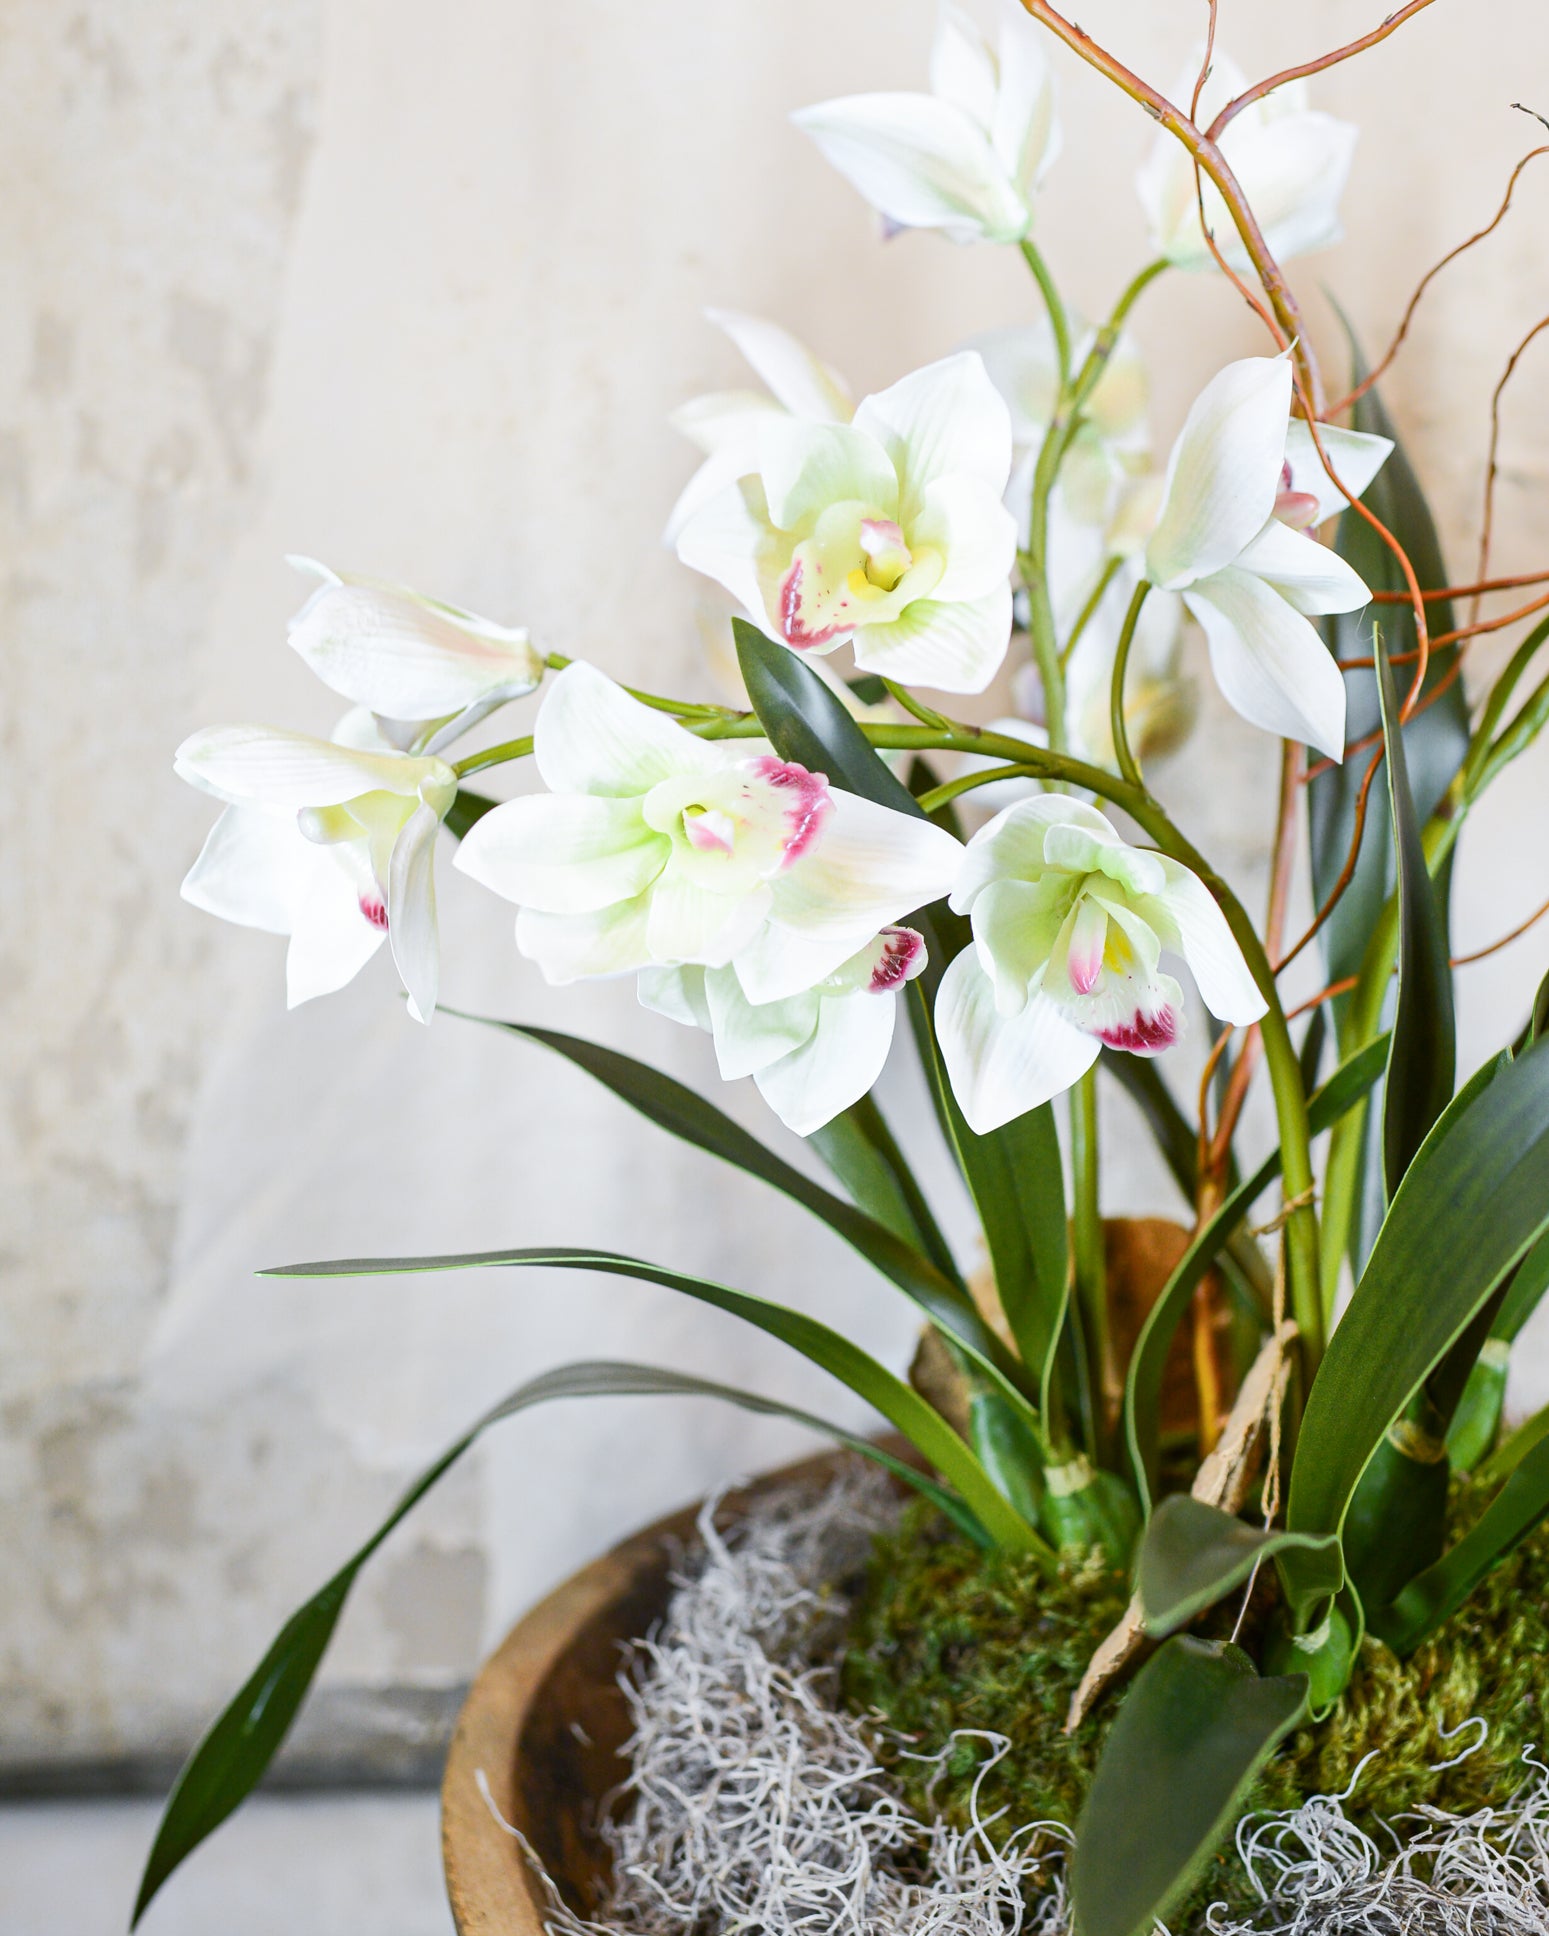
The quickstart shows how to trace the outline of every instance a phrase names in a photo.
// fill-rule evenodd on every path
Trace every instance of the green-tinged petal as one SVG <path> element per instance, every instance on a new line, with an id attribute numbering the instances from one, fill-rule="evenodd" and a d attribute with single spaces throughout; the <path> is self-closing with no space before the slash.
<path id="1" fill-rule="evenodd" d="M 909 545 L 917 554 L 923 545 L 939 550 L 946 568 L 929 595 L 938 603 L 980 599 L 996 591 L 1009 576 L 1016 554 L 1016 523 L 1002 501 L 1002 494 L 981 479 L 961 472 L 934 479 L 925 489 L 923 505 L 907 533 Z"/>
<path id="2" fill-rule="evenodd" d="M 807 422 L 791 417 L 770 417 L 760 429 L 759 468 L 773 525 L 784 532 L 806 531 L 827 508 L 849 502 L 864 507 L 867 514 L 895 517 L 898 501 L 898 479 L 893 465 L 877 440 L 855 425 Z"/>
<path id="3" fill-rule="evenodd" d="M 638 999 L 643 1007 L 684 1025 L 710 1031 L 712 1024 L 705 984 L 708 972 L 698 964 L 678 967 L 649 967 L 642 970 L 637 983 Z"/>
<path id="4" fill-rule="evenodd" d="M 1346 698 L 1343 676 L 1313 626 L 1267 583 L 1247 572 L 1225 569 L 1185 593 L 1185 602 L 1206 633 L 1213 674 L 1225 698 L 1244 719 L 1276 736 L 1305 742 L 1336 761 L 1343 760 Z"/>
<path id="5" fill-rule="evenodd" d="M 975 1133 L 985 1135 L 1070 1088 L 1093 1063 L 1101 1050 L 1099 1040 L 1068 1023 L 1052 1003 L 1035 994 L 1016 1017 L 1004 1017 L 997 1012 L 993 987 L 972 950 L 956 956 L 943 977 L 934 1009 L 937 1033 L 952 1089 L 962 1113 Z"/>
<path id="6" fill-rule="evenodd" d="M 555 793 L 582 793 L 621 798 L 642 795 L 665 778 L 717 769 L 726 758 L 665 715 L 641 704 L 595 667 L 579 661 L 564 668 L 553 681 L 540 708 L 534 730 L 535 761 L 545 784 Z"/>
<path id="7" fill-rule="evenodd" d="M 454 861 L 457 868 L 507 900 L 545 912 L 564 914 L 589 913 L 637 896 L 660 874 L 671 852 L 671 841 L 645 824 L 639 800 L 576 794 L 541 794 L 521 797 L 498 806 L 484 816 L 463 836 Z"/>
<path id="8" fill-rule="evenodd" d="M 794 1133 L 804 1136 L 814 1133 L 866 1094 L 881 1073 L 891 1043 L 897 1006 L 893 995 L 863 992 L 847 996 L 828 996 L 821 999 L 816 1026 L 809 1040 L 755 1073 L 755 1081 L 766 1102 Z"/>
<path id="9" fill-rule="evenodd" d="M 1309 535 L 1272 519 L 1239 556 L 1235 568 L 1259 577 L 1274 588 L 1296 611 L 1308 616 L 1359 610 L 1370 602 L 1370 591 L 1358 574 L 1336 551 L 1313 540 Z"/>
<path id="10" fill-rule="evenodd" d="M 455 788 L 456 776 L 440 759 L 364 752 L 302 734 L 256 725 L 207 728 L 184 741 L 175 755 L 175 771 L 190 784 L 229 803 L 262 805 L 281 812 L 342 804 L 374 790 L 414 797 L 425 783 Z"/>
<path id="11" fill-rule="evenodd" d="M 1028 211 L 993 150 L 988 134 L 957 106 L 919 93 L 878 93 L 841 98 L 798 111 L 791 119 L 811 137 L 829 162 L 880 213 L 897 226 L 940 229 L 956 239 L 1014 240 L 1026 231 Z"/>
<path id="12" fill-rule="evenodd" d="M 992 146 L 1029 208 L 1036 188 L 1060 154 L 1061 132 L 1057 118 L 1055 84 L 1044 49 L 1043 31 L 1020 6 L 1002 8 L 998 44 L 998 86 L 990 128 Z"/>
<path id="13" fill-rule="evenodd" d="M 1192 407 L 1170 457 L 1162 512 L 1146 548 L 1146 573 L 1153 583 L 1177 590 L 1228 565 L 1261 530 L 1272 514 L 1283 466 L 1293 379 L 1288 359 L 1247 358 L 1228 365 L 1203 390 Z"/>
<path id="14" fill-rule="evenodd" d="M 713 1031 L 719 1071 L 724 1080 L 735 1080 L 756 1073 L 807 1044 L 819 1026 L 820 995 L 811 991 L 780 1001 L 757 1005 L 748 1002 L 732 967 L 720 967 L 705 972 L 705 990 L 710 1025 Z"/>
<path id="15" fill-rule="evenodd" d="M 719 490 L 691 510 L 676 529 L 676 551 L 681 563 L 719 582 L 757 623 L 773 628 L 778 608 L 777 596 L 766 601 L 765 578 L 775 587 L 788 558 L 789 539 L 782 542 L 769 524 L 762 486 L 756 479 L 749 478 Z"/>
<path id="16" fill-rule="evenodd" d="M 972 837 L 950 902 L 955 912 L 969 913 L 976 895 L 993 880 L 1005 877 L 1036 881 L 1045 871 L 1045 846 L 1051 828 L 1065 824 L 1088 829 L 1099 837 L 1114 830 L 1100 811 L 1067 795 L 1040 794 L 1018 802 L 1000 812 Z"/>
<path id="17" fill-rule="evenodd" d="M 647 920 L 651 898 L 649 892 L 592 913 L 552 914 L 525 907 L 517 912 L 516 944 L 523 957 L 535 961 L 550 985 L 565 985 L 578 980 L 627 974 L 652 964 L 647 935 Z"/>
<path id="18" fill-rule="evenodd" d="M 432 805 L 422 803 L 404 826 L 392 851 L 387 900 L 390 942 L 395 963 L 407 994 L 410 1013 L 415 1020 L 428 1024 L 434 1014 L 438 987 L 438 942 L 434 878 L 434 851 L 441 818 Z"/>
<path id="19" fill-rule="evenodd" d="M 951 693 L 978 693 L 986 688 L 1003 662 L 1011 639 L 1012 595 L 1008 581 L 980 599 L 946 604 L 934 598 L 918 599 L 890 623 L 860 627 L 854 638 L 855 665 L 860 669 L 907 684 L 916 684 Z"/>
<path id="20" fill-rule="evenodd" d="M 794 416 L 815 421 L 846 422 L 853 412 L 853 401 L 842 376 L 815 356 L 794 336 L 775 323 L 740 312 L 714 308 L 706 311 L 707 318 L 729 337 L 777 401 Z"/>
<path id="21" fill-rule="evenodd" d="M 886 390 L 866 398 L 856 411 L 855 425 L 875 439 L 891 459 L 901 484 L 900 519 L 907 531 L 925 507 L 927 487 L 940 478 L 961 474 L 987 485 L 999 498 L 1004 492 L 1011 472 L 1012 440 L 1010 414 L 977 352 L 962 351 L 909 374 Z"/>
<path id="22" fill-rule="evenodd" d="M 963 847 L 952 835 L 922 819 L 837 790 L 831 795 L 832 815 L 817 842 L 773 879 L 773 919 L 819 942 L 829 936 L 854 935 L 845 958 L 879 929 L 944 896 L 951 888 L 963 857 Z"/>
<path id="23" fill-rule="evenodd" d="M 1066 895 L 1054 902 L 1041 886 L 1012 878 L 992 882 L 975 900 L 971 924 L 979 962 L 994 984 L 996 1005 L 1002 1015 L 1018 1014 L 1045 966 L 1065 918 Z"/>
<path id="24" fill-rule="evenodd" d="M 695 883 L 677 869 L 671 869 L 650 888 L 646 933 L 651 959 L 658 962 L 700 962 L 708 966 L 722 966 L 752 939 L 763 923 L 772 899 L 769 888 L 761 882 L 742 894 L 723 894 Z"/>
<path id="25" fill-rule="evenodd" d="M 1216 900 L 1193 872 L 1167 857 L 1161 857 L 1168 883 L 1160 895 L 1141 904 L 1140 911 L 1157 928 L 1165 944 L 1182 954 L 1210 1011 L 1220 1019 L 1241 1026 L 1256 1021 L 1268 1007 Z"/>
<path id="26" fill-rule="evenodd" d="M 1361 498 L 1395 447 L 1391 438 L 1320 423 L 1317 436 L 1338 478 L 1354 498 Z M 1288 429 L 1285 459 L 1290 468 L 1290 491 L 1316 498 L 1318 507 L 1314 522 L 1318 524 L 1345 510 L 1348 500 L 1326 472 L 1307 424 L 1293 417 Z"/>

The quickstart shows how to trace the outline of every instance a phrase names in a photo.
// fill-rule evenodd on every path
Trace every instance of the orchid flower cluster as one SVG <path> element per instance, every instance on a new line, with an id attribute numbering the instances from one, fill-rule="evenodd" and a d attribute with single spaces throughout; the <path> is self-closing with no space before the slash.
<path id="1" fill-rule="evenodd" d="M 1547 601 L 1479 620 L 1477 604 L 1532 577 L 1448 585 L 1426 501 L 1372 387 L 1403 341 L 1333 405 L 1281 262 L 1336 241 L 1356 131 L 1310 104 L 1307 74 L 1388 38 L 1423 0 L 1325 61 L 1250 85 L 1210 42 L 1166 97 L 1041 0 L 998 0 L 994 36 L 947 4 L 920 92 L 854 95 L 802 109 L 794 121 L 883 223 L 1023 256 L 1034 319 L 991 330 L 863 398 L 775 321 L 712 311 L 761 386 L 697 398 L 674 419 L 701 458 L 665 523 L 678 559 L 724 593 L 744 692 L 731 704 L 628 688 L 603 665 L 406 589 L 321 569 L 289 643 L 348 708 L 328 740 L 262 727 L 214 727 L 184 741 L 176 770 L 225 806 L 182 889 L 196 907 L 286 937 L 290 1004 L 344 987 L 385 942 L 417 1022 L 437 1008 L 436 851 L 446 828 L 459 870 L 516 908 L 515 949 L 551 985 L 629 977 L 644 1009 L 709 1035 L 722 1079 L 743 1078 L 836 1175 L 830 1192 L 684 1086 L 620 1053 L 513 1022 L 668 1129 L 791 1195 L 918 1304 L 944 1374 L 909 1382 L 812 1317 L 635 1257 L 533 1247 L 419 1264 L 588 1269 L 666 1285 L 780 1337 L 850 1388 L 912 1443 L 915 1459 L 831 1428 L 923 1491 L 972 1539 L 1026 1553 L 1051 1574 L 1100 1558 L 1133 1574 L 1136 1602 L 1095 1658 L 1071 1718 L 1123 1697 L 1078 1837 L 1073 1900 L 1085 1936 L 1136 1936 L 1169 1907 L 1276 1742 L 1339 1701 L 1369 1633 L 1403 1650 L 1434 1629 L 1549 1505 L 1549 1416 L 1506 1435 L 1501 1408 L 1510 1346 L 1549 1282 L 1549 996 L 1495 1059 L 1458 1087 L 1446 883 L 1457 836 L 1476 800 L 1549 720 L 1549 680 L 1518 696 L 1549 630 L 1541 621 L 1474 705 L 1459 678 L 1466 645 Z M 1070 310 L 1033 234 L 1061 146 L 1051 38 L 1141 103 L 1159 125 L 1136 181 L 1154 252 L 1097 325 Z M 1282 772 L 1268 916 L 1257 925 L 1146 779 L 1195 727 L 1194 653 L 1228 705 L 1273 748 Z M 1152 451 L 1144 364 L 1128 322 L 1164 273 L 1208 275 L 1264 323 L 1265 350 L 1208 373 L 1162 461 Z M 1111 1283 L 1098 1160 L 1099 1065 L 1139 1103 L 1189 1207 L 1178 1261 L 1156 1285 Z M 167 1812 L 141 1901 L 261 1773 L 317 1662 L 295 1619 L 209 1739 L 267 1742 L 227 1760 L 206 1743 Z M 964 1260 L 948 1241 L 875 1095 L 903 1005 L 942 1134 L 980 1219 L 984 1256 Z M 769 1411 L 776 1403 L 647 1367 L 594 1362 L 543 1375 L 473 1428 L 555 1395 L 699 1391 Z M 1212 1020 L 1206 1071 L 1192 1115 L 1167 1074 L 1194 992 Z M 1182 1631 L 1210 1605 L 1258 1592 L 1257 1655 Z M 1477 1527 L 1449 1545 L 1448 1475 L 1473 1471 L 1503 1482 Z M 1163 1423 L 1163 1364 L 1192 1324 L 1196 1414 Z M 1257 1076 L 1271 1089 L 1278 1145 L 1252 1163 L 1238 1131 Z M 1317 918 L 1288 946 L 1287 895 L 1304 821 Z M 1279 977 L 1316 940 L 1329 985 L 1288 1011 Z M 497 710 L 530 700 L 528 731 L 457 752 Z M 325 1627 L 384 1527 L 308 1609 Z M 499 802 L 469 782 L 511 765 L 537 784 Z M 1155 1788 L 1186 1762 L 1188 1797 L 1151 1811 Z M 1280 1214 L 1255 1237 L 1247 1213 L 1278 1181 Z M 293 1268 L 317 1276 L 405 1266 L 357 1260 Z M 965 697 L 989 725 L 940 710 Z"/>

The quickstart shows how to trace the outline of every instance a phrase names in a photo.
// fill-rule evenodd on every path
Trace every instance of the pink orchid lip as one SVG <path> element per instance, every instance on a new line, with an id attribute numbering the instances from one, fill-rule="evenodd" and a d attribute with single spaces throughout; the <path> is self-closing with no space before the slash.
<path id="1" fill-rule="evenodd" d="M 819 630 L 806 627 L 801 615 L 801 586 L 804 569 L 803 561 L 798 559 L 793 562 L 780 587 L 780 618 L 781 636 L 788 645 L 798 650 L 812 649 L 846 635 L 855 628 L 839 622 Z M 848 600 L 840 602 L 839 611 L 847 610 Z"/>
<path id="2" fill-rule="evenodd" d="M 389 917 L 384 901 L 379 897 L 361 895 L 358 903 L 361 914 L 372 927 L 383 933 L 387 932 L 389 925 Z"/>
<path id="3" fill-rule="evenodd" d="M 906 927 L 890 927 L 881 931 L 883 950 L 872 970 L 867 992 L 883 993 L 892 991 L 911 978 L 923 964 L 925 944 L 921 934 Z"/>
<path id="4" fill-rule="evenodd" d="M 781 860 L 782 868 L 791 865 L 819 839 L 835 808 L 826 775 L 812 772 L 799 764 L 784 762 L 769 754 L 749 763 L 764 784 L 791 794 L 790 802 L 783 807 L 786 829 Z"/>
<path id="5" fill-rule="evenodd" d="M 1103 958 L 1101 948 L 1086 956 L 1078 956 L 1073 953 L 1068 957 L 1067 968 L 1070 981 L 1077 994 L 1088 995 L 1092 993 L 1100 976 Z"/>
<path id="6" fill-rule="evenodd" d="M 1277 495 L 1273 509 L 1273 516 L 1279 521 L 1295 529 L 1306 530 L 1318 522 L 1319 504 L 1317 497 L 1313 494 L 1284 489 Z"/>
<path id="7" fill-rule="evenodd" d="M 1178 1038 L 1178 1018 L 1173 1009 L 1165 1006 L 1150 1016 L 1138 1009 L 1131 1020 L 1096 1032 L 1105 1045 L 1115 1049 L 1142 1055 L 1156 1054 L 1172 1046 Z"/>

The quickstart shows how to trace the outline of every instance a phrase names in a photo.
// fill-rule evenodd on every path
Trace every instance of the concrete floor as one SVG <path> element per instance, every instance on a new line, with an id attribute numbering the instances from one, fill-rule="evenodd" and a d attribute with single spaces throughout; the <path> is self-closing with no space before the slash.
<path id="1" fill-rule="evenodd" d="M 433 1792 L 259 1797 L 236 1816 L 169 1881 L 141 1924 L 140 1936 L 368 1936 L 451 1936 L 452 1926 L 441 1879 L 438 1804 Z M 160 1805 L 139 1800 L 0 1804 L 0 1936 L 123 1936 Z"/>

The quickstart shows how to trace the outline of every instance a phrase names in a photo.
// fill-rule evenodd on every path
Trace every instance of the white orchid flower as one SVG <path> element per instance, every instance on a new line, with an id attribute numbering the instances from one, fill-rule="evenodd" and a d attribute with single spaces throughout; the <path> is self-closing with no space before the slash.
<path id="1" fill-rule="evenodd" d="M 972 1129 L 984 1134 L 1069 1088 L 1095 1061 L 1103 1045 L 1149 1056 L 1173 1044 L 1182 1030 L 1182 990 L 1158 965 L 1164 948 L 1184 956 L 1208 1008 L 1223 1020 L 1245 1025 L 1267 1008 L 1219 908 L 1199 879 L 1167 856 L 1127 845 L 1101 812 L 1067 795 L 1044 794 L 1006 809 L 973 837 L 951 906 L 970 917 L 974 943 L 955 958 L 944 974 L 935 1009 L 937 1032 L 954 1093 Z"/>
<path id="2" fill-rule="evenodd" d="M 175 754 L 175 771 L 189 783 L 227 804 L 182 886 L 183 899 L 226 920 L 291 937 L 287 958 L 288 1007 L 340 988 L 353 978 L 387 937 L 415 1019 L 428 1023 L 436 1005 L 438 966 L 433 851 L 437 831 L 457 792 L 457 775 L 445 762 L 259 726 L 209 728 L 187 739 Z M 362 716 L 357 710 L 340 725 L 348 739 L 361 738 Z"/>
<path id="3" fill-rule="evenodd" d="M 1224 368 L 1196 399 L 1171 454 L 1163 506 L 1145 550 L 1146 576 L 1165 590 L 1178 592 L 1206 633 L 1213 673 L 1227 701 L 1249 722 L 1279 736 L 1305 741 L 1336 761 L 1344 757 L 1345 687 L 1339 669 L 1309 617 L 1355 610 L 1369 602 L 1370 590 L 1346 562 L 1311 536 L 1312 527 L 1345 503 L 1316 460 L 1307 429 L 1288 425 L 1293 375 L 1284 357 L 1243 359 Z M 1354 496 L 1363 493 L 1393 446 L 1386 439 L 1320 426 L 1319 434 L 1335 468 Z"/>
<path id="4" fill-rule="evenodd" d="M 758 469 L 759 433 L 768 416 L 786 414 L 811 422 L 849 423 L 855 403 L 841 377 L 777 324 L 736 312 L 711 308 L 706 317 L 727 334 L 768 390 L 712 393 L 690 401 L 672 414 L 671 423 L 703 453 L 705 459 L 681 494 L 669 518 L 665 535 L 670 544 L 695 510 L 721 490 Z"/>
<path id="5" fill-rule="evenodd" d="M 779 760 L 762 741 L 706 741 L 636 701 L 595 668 L 577 662 L 555 678 L 535 722 L 535 759 L 549 792 L 507 802 L 484 815 L 464 838 L 455 865 L 519 906 L 517 946 L 555 984 L 658 966 L 733 966 L 748 1001 L 764 1004 L 797 994 L 831 975 L 882 928 L 947 892 L 963 855 L 959 842 L 925 821 L 828 787 L 824 775 Z"/>
<path id="6" fill-rule="evenodd" d="M 1124 693 L 1125 726 L 1132 751 L 1142 760 L 1174 752 L 1186 736 L 1196 716 L 1195 687 L 1181 669 L 1183 607 L 1176 597 L 1153 591 L 1140 610 L 1128 659 Z M 1112 673 L 1125 617 L 1139 574 L 1137 565 L 1128 562 L 1114 576 L 1069 654 L 1064 671 L 1068 740 L 1074 753 L 1112 772 L 1119 771 L 1111 721 Z"/>
<path id="7" fill-rule="evenodd" d="M 501 704 L 533 692 L 543 678 L 544 662 L 525 629 L 505 627 L 401 587 L 338 574 L 315 561 L 295 556 L 288 561 L 324 580 L 288 625 L 289 643 L 326 686 L 377 715 L 385 740 L 403 750 L 433 754 Z"/>
<path id="8" fill-rule="evenodd" d="M 1030 231 L 1035 191 L 1060 150 L 1054 86 L 1038 29 L 1015 0 L 997 0 L 998 36 L 993 50 L 967 12 L 952 3 L 943 7 L 930 59 L 930 93 L 871 93 L 827 102 L 798 112 L 791 117 L 892 228 L 938 228 L 956 241 L 1017 242 Z"/>
<path id="9" fill-rule="evenodd" d="M 908 927 L 889 927 L 811 988 L 786 998 L 756 1005 L 749 1001 L 733 966 L 648 969 L 641 974 L 638 993 L 644 1007 L 712 1032 L 721 1076 L 728 1081 L 751 1075 L 764 1098 L 790 1130 L 808 1136 L 867 1093 L 879 1077 L 888 1055 L 895 1024 L 897 991 L 924 969 L 926 958 L 923 937 Z"/>
<path id="10" fill-rule="evenodd" d="M 1014 524 L 1002 501 L 1011 466 L 1009 413 L 976 354 L 967 351 L 926 367 L 861 403 L 851 425 L 813 423 L 773 416 L 760 430 L 758 471 L 703 504 L 679 534 L 677 549 L 683 562 L 724 584 L 769 634 L 801 652 L 827 653 L 852 640 L 857 668 L 955 693 L 982 691 L 1004 658 L 1011 624 L 1010 570 L 1017 550 Z"/>
<path id="11" fill-rule="evenodd" d="M 1220 147 L 1260 225 L 1271 253 L 1280 261 L 1329 246 L 1341 238 L 1339 203 L 1348 177 L 1358 133 L 1356 126 L 1310 108 L 1306 80 L 1288 82 L 1242 111 L 1227 125 Z M 1200 223 L 1195 168 L 1187 149 L 1161 130 L 1136 182 L 1157 253 L 1181 268 L 1207 271 L 1215 266 Z M 1241 273 L 1251 265 L 1228 209 L 1208 177 L 1202 183 L 1206 222 L 1224 258 Z M 1201 97 L 1198 125 L 1205 127 L 1248 83 L 1237 65 L 1217 54 Z M 1190 99 L 1203 50 L 1181 78 L 1175 99 Z"/>
<path id="12" fill-rule="evenodd" d="M 1082 410 L 1082 421 L 1059 467 L 1058 494 L 1075 517 L 1087 524 L 1104 525 L 1112 515 L 1116 490 L 1142 466 L 1149 446 L 1147 419 L 1148 385 L 1143 361 L 1133 338 L 1121 334 Z M 1008 405 L 1013 435 L 1013 468 L 1006 501 L 1026 542 L 1034 469 L 1058 401 L 1059 361 L 1052 328 L 1045 317 L 1035 324 L 985 332 L 965 346 L 981 355 L 989 377 Z M 1075 318 L 1072 363 L 1079 370 L 1095 340 L 1095 332 Z"/>

